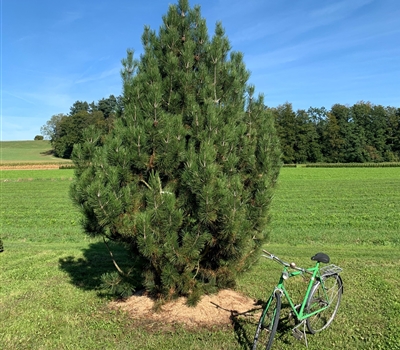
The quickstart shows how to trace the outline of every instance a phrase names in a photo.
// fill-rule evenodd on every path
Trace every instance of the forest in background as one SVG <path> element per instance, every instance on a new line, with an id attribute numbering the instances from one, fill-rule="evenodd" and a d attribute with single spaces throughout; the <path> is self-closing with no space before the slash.
<path id="1" fill-rule="evenodd" d="M 395 162 L 400 161 L 400 108 L 386 107 L 368 102 L 359 102 L 351 106 L 337 104 L 333 105 L 330 110 L 323 108 L 315 108 L 311 107 L 307 110 L 300 110 L 294 111 L 290 103 L 286 103 L 275 108 L 268 108 L 275 115 L 275 124 L 280 140 L 284 163 L 289 164 L 320 163 L 318 162 L 333 163 Z"/>
<path id="2" fill-rule="evenodd" d="M 294 110 L 291 103 L 285 103 L 276 107 L 265 107 L 275 116 L 275 124 L 281 144 L 282 156 L 284 164 L 329 163 L 399 162 L 400 160 L 400 108 L 373 104 L 361 101 L 351 106 L 339 104 L 334 104 L 330 109 L 311 107 L 307 110 Z M 40 130 L 46 139 L 50 140 L 55 156 L 69 160 L 74 144 L 81 142 L 83 129 L 91 125 L 101 129 L 105 134 L 110 130 L 114 118 L 123 113 L 123 98 L 112 96 L 102 99 L 95 103 L 76 101 L 70 109 L 70 113 L 54 115 Z"/>

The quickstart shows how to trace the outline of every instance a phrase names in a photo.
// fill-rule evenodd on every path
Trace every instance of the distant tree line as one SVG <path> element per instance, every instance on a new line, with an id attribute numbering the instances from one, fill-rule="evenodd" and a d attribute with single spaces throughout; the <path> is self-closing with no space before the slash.
<path id="1" fill-rule="evenodd" d="M 307 110 L 301 110 L 293 111 L 292 104 L 287 103 L 274 107 L 266 107 L 275 116 L 275 124 L 281 144 L 283 162 L 289 164 L 316 163 L 320 162 L 333 163 L 393 162 L 400 161 L 400 108 L 375 105 L 369 102 L 359 102 L 351 106 L 334 104 L 329 111 L 325 107 L 319 108 L 311 107 Z M 56 114 L 41 129 L 41 133 L 50 140 L 55 156 L 63 158 L 70 158 L 74 144 L 82 141 L 83 130 L 90 126 L 97 128 L 105 135 L 110 131 L 114 118 L 124 110 L 121 96 L 116 97 L 112 95 L 107 98 L 100 99 L 97 104 L 77 101 L 71 106 L 69 114 Z"/>
<path id="2" fill-rule="evenodd" d="M 112 94 L 108 98 L 104 98 L 95 103 L 90 103 L 83 101 L 77 101 L 72 105 L 68 114 L 61 113 L 53 116 L 45 125 L 41 127 L 41 132 L 46 139 L 50 140 L 55 157 L 70 159 L 74 144 L 82 142 L 83 130 L 90 126 L 99 129 L 103 134 L 107 134 L 112 127 L 113 121 L 116 116 L 122 112 L 122 102 L 120 96 L 116 97 Z"/>
<path id="3" fill-rule="evenodd" d="M 285 164 L 302 163 L 316 163 L 320 162 L 335 163 L 393 162 L 400 161 L 400 108 L 390 107 L 384 107 L 380 105 L 374 105 L 369 102 L 359 102 L 351 106 L 336 104 L 329 109 L 312 107 L 307 110 L 300 110 L 294 111 L 290 103 L 286 103 L 275 108 L 269 108 L 275 116 L 275 124 L 281 144 L 283 160 Z"/>

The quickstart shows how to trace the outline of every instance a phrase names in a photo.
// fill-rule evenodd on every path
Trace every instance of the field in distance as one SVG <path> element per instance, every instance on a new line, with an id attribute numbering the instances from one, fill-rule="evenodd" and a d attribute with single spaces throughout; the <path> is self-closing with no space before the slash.
<path id="1" fill-rule="evenodd" d="M 46 164 L 60 164 L 69 163 L 72 161 L 54 157 L 49 140 L 36 140 L 34 141 L 0 141 L 0 166 L 5 166 L 9 165 L 13 166 L 45 163 Z"/>

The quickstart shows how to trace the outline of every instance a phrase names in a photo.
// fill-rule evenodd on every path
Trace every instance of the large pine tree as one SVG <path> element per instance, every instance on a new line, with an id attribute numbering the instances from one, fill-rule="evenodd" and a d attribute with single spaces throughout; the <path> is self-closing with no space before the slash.
<path id="1" fill-rule="evenodd" d="M 207 32 L 206 22 L 201 16 L 199 7 L 190 8 L 187 0 L 179 0 L 179 4 L 170 6 L 158 33 L 146 27 L 142 37 L 144 52 L 137 61 L 130 50 L 123 62 L 123 114 L 115 120 L 113 130 L 105 137 L 97 134 L 95 129 L 86 131 L 85 142 L 75 147 L 73 157 L 76 168 L 76 177 L 71 189 L 72 198 L 84 213 L 84 228 L 88 234 L 105 236 L 112 240 L 125 243 L 132 253 L 134 264 L 142 269 L 143 283 L 149 292 L 168 298 L 178 295 L 189 295 L 189 302 L 195 303 L 202 293 L 233 286 L 238 273 L 248 268 L 259 255 L 259 249 L 267 238 L 268 212 L 280 166 L 280 152 L 272 116 L 265 110 L 262 96 L 254 97 L 254 87 L 247 83 L 249 75 L 240 52 L 233 52 L 221 24 L 217 22 L 214 36 L 210 39 Z"/>

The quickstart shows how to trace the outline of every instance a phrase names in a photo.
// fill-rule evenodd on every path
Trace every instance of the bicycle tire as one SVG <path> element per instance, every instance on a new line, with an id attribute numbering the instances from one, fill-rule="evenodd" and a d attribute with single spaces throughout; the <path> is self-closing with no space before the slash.
<path id="1" fill-rule="evenodd" d="M 325 294 L 323 288 L 324 288 L 329 300 L 329 306 L 324 310 L 306 319 L 306 324 L 310 333 L 314 334 L 327 328 L 331 323 L 336 315 L 341 299 L 343 291 L 343 283 L 341 277 L 336 274 L 331 274 L 333 275 L 322 276 L 322 285 L 320 281 L 316 282 L 312 288 L 306 304 L 306 312 L 311 313 L 327 305 Z"/>
<path id="2" fill-rule="evenodd" d="M 271 295 L 260 317 L 254 338 L 252 350 L 261 349 L 265 344 L 265 349 L 267 350 L 271 349 L 275 334 L 278 326 L 281 307 L 281 295 L 279 291 L 277 291 Z"/>

